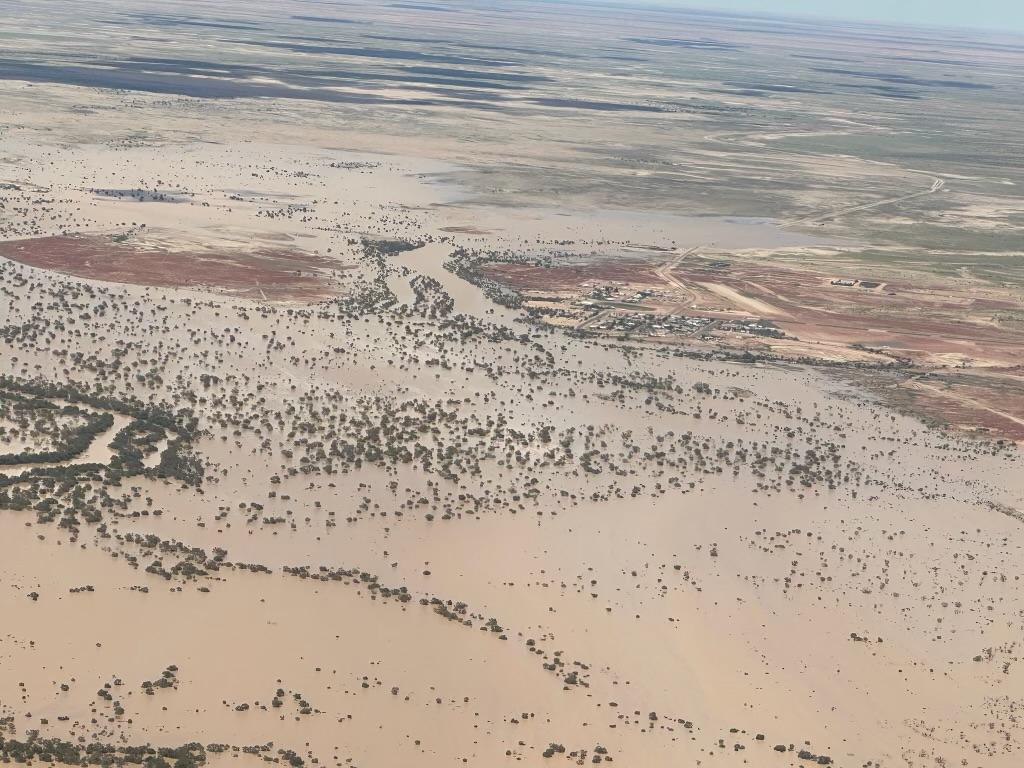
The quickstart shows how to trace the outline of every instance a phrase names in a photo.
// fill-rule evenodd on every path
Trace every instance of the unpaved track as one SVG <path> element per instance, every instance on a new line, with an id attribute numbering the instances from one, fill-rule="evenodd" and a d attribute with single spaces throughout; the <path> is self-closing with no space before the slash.
<path id="1" fill-rule="evenodd" d="M 916 379 L 911 386 L 915 388 L 930 391 L 944 398 L 950 398 L 956 401 L 961 402 L 1017 424 L 1024 427 L 1024 419 L 1005 411 L 994 408 L 983 402 L 961 393 L 954 393 L 947 389 Z"/>
<path id="2" fill-rule="evenodd" d="M 672 271 L 680 265 L 684 259 L 692 255 L 699 250 L 700 246 L 694 246 L 680 254 L 656 270 L 655 273 L 658 277 L 684 293 L 688 298 L 684 300 L 684 303 L 693 304 L 696 300 L 696 294 L 690 289 L 679 279 L 672 275 Z"/>
<path id="3" fill-rule="evenodd" d="M 605 309 L 592 316 L 585 318 L 575 325 L 575 330 L 583 330 L 596 324 L 614 313 L 615 309 Z"/>
<path id="4" fill-rule="evenodd" d="M 926 196 L 942 190 L 945 186 L 945 181 L 935 178 L 930 188 L 926 190 L 877 201 L 870 203 L 841 208 L 822 214 L 818 214 L 793 220 L 789 223 L 795 225 L 821 223 L 849 214 L 895 204 Z"/>

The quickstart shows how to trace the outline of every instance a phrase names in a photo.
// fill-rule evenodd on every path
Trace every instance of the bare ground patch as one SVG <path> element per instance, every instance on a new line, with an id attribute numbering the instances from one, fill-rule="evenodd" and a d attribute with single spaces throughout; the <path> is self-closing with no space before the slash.
<path id="1" fill-rule="evenodd" d="M 325 258 L 293 249 L 261 247 L 249 250 L 237 249 L 203 250 L 199 248 L 175 251 L 131 242 L 118 242 L 106 236 L 90 235 L 86 236 L 59 236 L 11 241 L 0 243 L 0 257 L 35 267 L 89 279 L 153 286 L 210 289 L 253 298 L 271 300 L 318 300 L 335 295 L 327 270 L 345 268 Z"/>
<path id="2" fill-rule="evenodd" d="M 586 284 L 598 282 L 639 283 L 651 283 L 659 281 L 655 272 L 656 264 L 628 261 L 620 262 L 602 261 L 589 264 L 548 266 L 514 263 L 493 263 L 482 266 L 480 270 L 482 274 L 515 290 L 576 290 Z"/>

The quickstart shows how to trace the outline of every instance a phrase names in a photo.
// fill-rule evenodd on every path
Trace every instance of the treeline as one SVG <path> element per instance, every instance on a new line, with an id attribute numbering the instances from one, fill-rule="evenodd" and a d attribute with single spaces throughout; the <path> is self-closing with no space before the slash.
<path id="1" fill-rule="evenodd" d="M 48 739 L 31 737 L 24 741 L 0 737 L 0 759 L 4 762 L 29 763 L 35 761 L 68 765 L 87 766 L 91 765 L 108 766 L 142 765 L 146 768 L 197 768 L 207 763 L 206 749 L 200 743 L 191 743 L 175 748 L 144 746 L 117 746 L 100 743 L 81 744 L 54 738 Z"/>
<path id="2" fill-rule="evenodd" d="M 29 450 L 16 453 L 0 455 L 0 466 L 7 466 L 40 463 L 57 463 L 72 460 L 86 451 L 92 443 L 96 436 L 110 429 L 114 423 L 114 417 L 108 413 L 90 413 L 72 406 L 62 410 L 64 414 L 85 417 L 86 423 L 66 436 L 62 445 L 49 450 Z"/>
<path id="3" fill-rule="evenodd" d="M 414 242 L 402 240 L 372 240 L 364 238 L 361 243 L 365 251 L 373 250 L 384 256 L 393 256 L 401 253 L 418 249 L 424 246 L 424 242 L 420 241 Z"/>
<path id="4" fill-rule="evenodd" d="M 60 384 L 37 380 L 23 380 L 7 375 L 0 375 L 0 389 L 4 389 L 28 394 L 38 398 L 62 399 L 72 403 L 81 403 L 99 409 L 119 413 L 154 424 L 178 433 L 192 434 L 197 430 L 198 419 L 191 409 L 181 408 L 174 412 L 169 405 L 156 406 L 134 399 L 124 400 L 97 393 L 83 391 L 70 384 Z"/>
<path id="5" fill-rule="evenodd" d="M 492 302 L 510 309 L 520 309 L 523 304 L 522 297 L 517 293 L 484 276 L 479 270 L 480 265 L 497 262 L 508 263 L 533 263 L 525 258 L 500 257 L 496 254 L 484 254 L 458 247 L 453 253 L 451 259 L 443 264 L 447 270 L 479 288 Z"/>
<path id="6" fill-rule="evenodd" d="M 124 478 L 140 474 L 163 479 L 175 479 L 192 486 L 200 485 L 204 477 L 204 463 L 191 449 L 191 442 L 197 431 L 198 419 L 189 408 L 173 411 L 168 407 L 120 400 L 100 394 L 83 392 L 75 387 L 36 380 L 28 381 L 0 374 L 0 398 L 19 400 L 28 407 L 58 409 L 64 414 L 84 416 L 90 420 L 59 448 L 48 451 L 34 451 L 0 456 L 0 467 L 34 463 L 55 463 L 50 467 L 38 467 L 13 475 L 0 475 L 0 489 L 32 481 L 40 481 L 68 488 L 77 481 L 93 479 L 115 483 Z M 110 413 L 92 414 L 73 405 L 61 406 L 43 399 L 50 398 L 82 403 L 132 417 L 133 421 L 117 433 L 109 445 L 114 455 L 109 466 L 98 464 L 62 464 L 82 454 L 96 437 L 113 426 L 114 418 Z M 39 505 L 38 488 L 35 493 L 16 488 L 0 494 L 0 508 L 30 508 Z M 168 431 L 175 434 L 160 455 L 160 461 L 155 468 L 145 468 L 144 457 L 156 449 L 156 443 L 167 438 Z"/>
<path id="7" fill-rule="evenodd" d="M 157 477 L 163 479 L 175 478 L 188 485 L 197 486 L 201 484 L 204 476 L 204 466 L 202 460 L 192 451 L 191 447 L 182 435 L 171 441 L 161 454 L 161 459 L 157 467 L 151 473 Z"/>
<path id="8" fill-rule="evenodd" d="M 108 446 L 116 453 L 111 460 L 110 469 L 121 473 L 125 476 L 141 473 L 145 470 L 144 461 L 146 455 L 156 450 L 156 443 L 166 438 L 166 432 L 162 427 L 137 420 L 134 420 L 118 432 Z"/>

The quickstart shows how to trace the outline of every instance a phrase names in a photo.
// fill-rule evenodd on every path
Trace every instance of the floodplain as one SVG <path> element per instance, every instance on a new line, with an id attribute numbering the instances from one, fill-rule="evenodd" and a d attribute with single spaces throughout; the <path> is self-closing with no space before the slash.
<path id="1" fill-rule="evenodd" d="M 168 768 L 273 763 L 293 768 L 480 765 L 1016 767 L 1024 757 L 1021 556 L 1024 495 L 1022 196 L 1024 41 L 1017 37 L 581 3 L 190 3 L 186 14 L 135 1 L 0 3 L 0 288 L 4 301 L 0 402 L 0 759 L 24 763 Z"/>

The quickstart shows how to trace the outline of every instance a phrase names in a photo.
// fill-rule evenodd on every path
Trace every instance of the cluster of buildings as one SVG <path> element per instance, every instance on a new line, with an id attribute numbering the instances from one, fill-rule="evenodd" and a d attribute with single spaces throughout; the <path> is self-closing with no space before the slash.
<path id="1" fill-rule="evenodd" d="M 596 330 L 651 336 L 691 335 L 711 325 L 714 321 L 708 318 L 673 315 L 661 315 L 642 313 L 630 313 L 626 314 L 611 314 L 592 326 Z"/>

